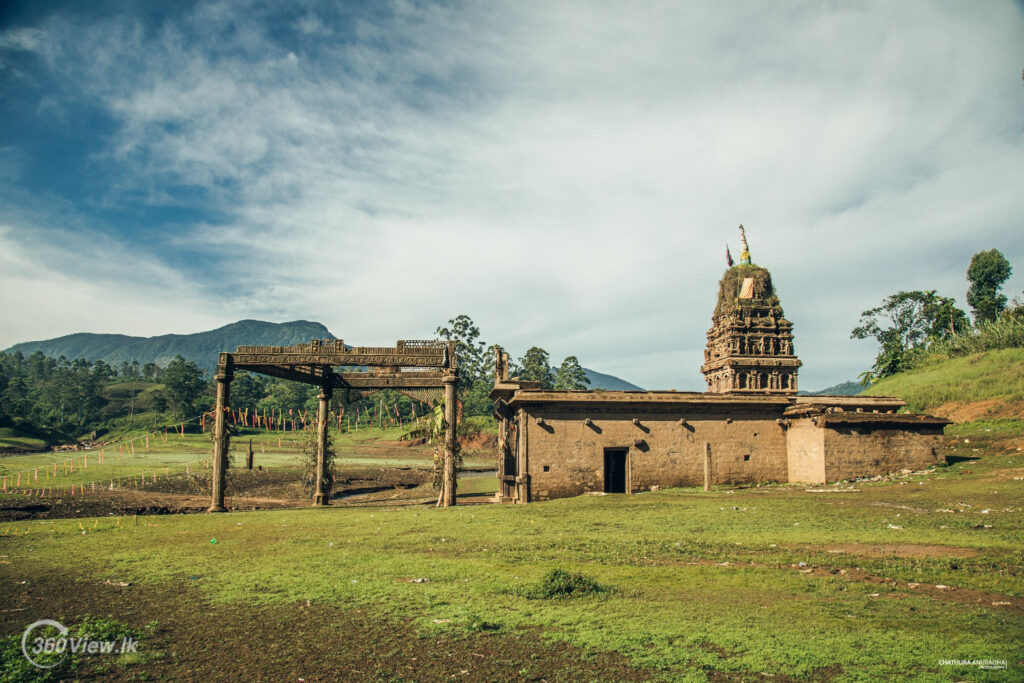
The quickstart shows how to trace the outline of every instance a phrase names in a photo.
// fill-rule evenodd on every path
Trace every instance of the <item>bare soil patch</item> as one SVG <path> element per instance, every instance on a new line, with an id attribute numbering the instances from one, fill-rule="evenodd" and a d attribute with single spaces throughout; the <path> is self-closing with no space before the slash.
<path id="1" fill-rule="evenodd" d="M 101 486 L 73 495 L 11 495 L 0 498 L 0 522 L 41 519 L 80 518 L 84 517 L 206 513 L 210 505 L 210 484 L 204 473 L 200 471 L 191 475 L 179 474 L 152 482 L 139 489 L 111 489 Z M 225 507 L 233 511 L 303 507 L 311 504 L 308 487 L 302 483 L 302 474 L 298 469 L 252 470 L 233 468 L 227 478 Z M 336 503 L 349 496 L 364 494 L 377 494 L 381 498 L 388 498 L 429 481 L 432 475 L 428 469 L 369 467 L 343 470 L 337 475 L 331 498 Z"/>
<path id="2" fill-rule="evenodd" d="M 890 544 L 872 544 L 845 543 L 841 544 L 832 544 L 823 548 L 828 552 L 847 554 L 873 558 L 884 557 L 911 558 L 934 557 L 971 557 L 977 555 L 977 550 L 970 548 L 940 545 Z"/>
<path id="3" fill-rule="evenodd" d="M 652 674 L 633 668 L 625 657 L 609 652 L 594 652 L 544 639 L 539 632 L 530 630 L 482 631 L 447 629 L 431 633 L 416 631 L 408 620 L 387 619 L 374 610 L 352 609 L 329 603 L 306 603 L 266 606 L 208 604 L 196 582 L 188 580 L 158 586 L 140 585 L 119 586 L 50 572 L 43 576 L 21 576 L 5 597 L 6 609 L 0 613 L 0 634 L 20 634 L 28 624 L 47 617 L 70 625 L 86 615 L 109 617 L 139 629 L 156 620 L 156 632 L 139 646 L 146 662 L 120 667 L 98 655 L 87 659 L 76 680 L 278 681 L 371 680 L 648 680 Z"/>
<path id="4" fill-rule="evenodd" d="M 713 560 L 704 559 L 679 562 L 652 562 L 658 564 L 679 566 L 684 565 L 714 565 L 722 567 L 746 567 L 769 568 L 794 571 L 807 575 L 820 576 L 831 576 L 853 582 L 874 584 L 891 589 L 885 593 L 879 593 L 877 597 L 889 599 L 900 599 L 912 594 L 924 595 L 936 599 L 995 608 L 1024 615 L 1024 598 L 952 586 L 900 581 L 872 574 L 859 568 L 844 568 L 821 565 L 810 566 L 769 564 L 753 562 L 730 562 L 720 563 Z"/>
<path id="5" fill-rule="evenodd" d="M 987 418 L 1024 418 L 1024 402 L 1013 402 L 1000 399 L 990 399 L 974 402 L 947 402 L 929 411 L 934 415 L 947 418 L 957 422 L 967 422 Z"/>

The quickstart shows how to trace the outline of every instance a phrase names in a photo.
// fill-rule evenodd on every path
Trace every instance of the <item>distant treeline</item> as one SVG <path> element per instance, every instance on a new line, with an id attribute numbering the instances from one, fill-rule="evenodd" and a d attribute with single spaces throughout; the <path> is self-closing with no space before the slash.
<path id="1" fill-rule="evenodd" d="M 164 367 L 152 362 L 126 361 L 115 367 L 101 360 L 52 358 L 39 351 L 27 356 L 19 350 L 11 353 L 0 352 L 0 428 L 7 427 L 51 441 L 83 437 L 117 428 L 150 428 L 178 424 L 213 408 L 215 393 L 213 377 L 194 362 L 178 355 Z M 458 396 L 462 415 L 489 415 L 493 407 L 488 395 L 494 384 L 493 347 L 480 340 L 480 332 L 469 317 L 462 314 L 436 330 L 439 337 L 458 343 L 459 369 Z M 320 387 L 239 371 L 231 384 L 230 407 L 251 413 L 283 415 L 316 415 Z M 357 414 L 406 420 L 425 414 L 426 404 L 440 399 L 440 395 L 419 397 L 422 401 L 388 389 L 367 395 L 337 391 L 331 403 L 335 416 L 344 402 L 344 415 L 353 420 Z M 510 367 L 511 375 L 539 382 L 543 388 L 586 389 L 590 381 L 574 355 L 566 358 L 554 369 L 545 350 L 534 345 Z"/>

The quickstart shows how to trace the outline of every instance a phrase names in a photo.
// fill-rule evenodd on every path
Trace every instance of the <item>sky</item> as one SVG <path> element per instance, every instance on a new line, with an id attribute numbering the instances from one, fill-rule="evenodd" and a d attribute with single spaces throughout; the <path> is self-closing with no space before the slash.
<path id="1" fill-rule="evenodd" d="M 849 337 L 862 312 L 898 290 L 934 289 L 965 307 L 966 271 L 972 253 L 997 247 L 1016 268 L 1004 291 L 1012 298 L 1024 289 L 1024 5 L 1011 2 L 478 2 L 96 2 L 4 2 L 0 10 L 0 347 L 82 331 L 142 335 L 197 332 L 243 319 L 320 321 L 351 345 L 391 345 L 396 339 L 423 339 L 459 313 L 471 316 L 488 344 L 501 343 L 515 359 L 535 344 L 548 350 L 554 363 L 575 354 L 584 366 L 654 389 L 704 390 L 699 369 L 728 245 L 738 254 L 738 225 L 745 225 L 754 262 L 770 269 L 787 318 L 793 321 L 802 388 L 814 390 L 854 378 L 873 363 L 874 343 Z"/>

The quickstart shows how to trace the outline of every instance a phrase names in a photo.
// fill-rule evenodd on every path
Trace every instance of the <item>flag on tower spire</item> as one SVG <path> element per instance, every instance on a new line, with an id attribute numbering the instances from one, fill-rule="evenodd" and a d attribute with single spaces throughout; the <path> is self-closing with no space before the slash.
<path id="1" fill-rule="evenodd" d="M 732 267 L 734 265 L 734 261 L 731 255 L 728 245 L 726 245 L 726 254 L 728 267 Z"/>

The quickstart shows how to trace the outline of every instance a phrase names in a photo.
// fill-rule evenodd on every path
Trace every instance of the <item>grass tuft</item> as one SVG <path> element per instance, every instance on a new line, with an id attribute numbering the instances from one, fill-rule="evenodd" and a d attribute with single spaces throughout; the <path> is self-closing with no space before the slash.
<path id="1" fill-rule="evenodd" d="M 524 596 L 533 599 L 553 599 L 583 596 L 606 592 L 607 588 L 602 586 L 592 578 L 577 572 L 571 572 L 561 569 L 553 569 L 543 576 L 539 581 L 524 592 Z"/>

